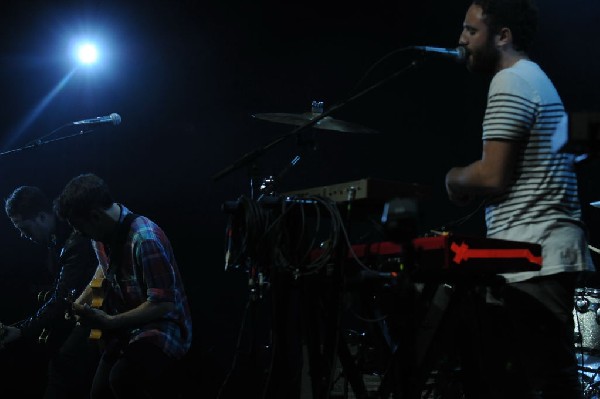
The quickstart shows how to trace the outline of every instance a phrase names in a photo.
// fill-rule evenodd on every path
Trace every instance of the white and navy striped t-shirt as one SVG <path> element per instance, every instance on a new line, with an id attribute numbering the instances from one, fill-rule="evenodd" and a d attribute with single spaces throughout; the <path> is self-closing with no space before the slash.
<path id="1" fill-rule="evenodd" d="M 490 84 L 487 107 L 483 125 L 483 140 L 503 140 L 516 141 L 522 144 L 515 172 L 506 191 L 488 200 L 486 212 L 487 237 L 541 243 L 543 247 L 543 271 L 508 274 L 504 276 L 510 281 L 521 281 L 535 276 L 553 274 L 565 271 L 589 270 L 592 266 L 581 224 L 581 213 L 577 190 L 577 181 L 574 169 L 574 155 L 556 152 L 552 147 L 557 138 L 566 138 L 567 118 L 562 102 L 553 84 L 538 65 L 528 60 L 520 60 L 512 66 L 497 73 Z"/>

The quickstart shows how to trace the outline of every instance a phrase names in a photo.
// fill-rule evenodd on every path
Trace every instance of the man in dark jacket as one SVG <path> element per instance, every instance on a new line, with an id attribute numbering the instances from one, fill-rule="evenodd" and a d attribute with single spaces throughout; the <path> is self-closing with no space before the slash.
<path id="1" fill-rule="evenodd" d="M 49 268 L 56 277 L 53 289 L 47 293 L 43 304 L 34 315 L 13 326 L 2 326 L 2 333 L 0 339 L 2 345 L 8 344 L 20 338 L 27 338 L 42 342 L 46 341 L 50 355 L 48 367 L 48 381 L 44 398 L 83 398 L 88 397 L 92 378 L 98 359 L 98 352 L 93 343 L 88 340 L 89 328 L 75 326 L 74 319 L 68 317 L 71 306 L 69 298 L 76 299 L 91 280 L 97 265 L 97 260 L 90 240 L 73 231 L 69 225 L 59 219 L 52 210 L 52 203 L 40 188 L 29 186 L 22 186 L 15 189 L 6 200 L 5 206 L 6 214 L 23 237 L 48 248 L 50 261 Z"/>

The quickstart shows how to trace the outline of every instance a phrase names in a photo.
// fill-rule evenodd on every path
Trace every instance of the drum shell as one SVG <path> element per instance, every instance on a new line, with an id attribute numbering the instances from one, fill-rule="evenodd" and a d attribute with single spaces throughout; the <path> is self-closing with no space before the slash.
<path id="1" fill-rule="evenodd" d="M 596 352 L 600 353 L 600 289 L 596 288 L 576 288 L 574 299 L 575 305 L 573 311 L 575 343 L 576 348 L 589 352 Z"/>

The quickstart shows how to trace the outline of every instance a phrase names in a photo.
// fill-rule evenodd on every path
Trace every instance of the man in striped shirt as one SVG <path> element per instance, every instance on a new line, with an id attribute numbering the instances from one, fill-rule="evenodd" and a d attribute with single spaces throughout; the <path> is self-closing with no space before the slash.
<path id="1" fill-rule="evenodd" d="M 520 360 L 527 377 L 528 397 L 578 398 L 581 394 L 578 381 L 573 339 L 573 303 L 577 272 L 593 269 L 582 224 L 573 155 L 557 152 L 553 142 L 566 137 L 567 117 L 561 100 L 553 84 L 539 66 L 528 58 L 527 52 L 532 42 L 537 23 L 537 12 L 532 0 L 475 0 L 467 11 L 459 41 L 467 52 L 467 66 L 470 71 L 492 75 L 483 125 L 483 149 L 481 159 L 463 167 L 454 167 L 446 174 L 446 187 L 450 199 L 463 206 L 476 196 L 485 196 L 487 236 L 493 238 L 542 244 L 543 266 L 540 271 L 505 274 L 506 285 L 502 289 L 502 299 L 507 317 L 506 323 L 511 323 L 514 341 Z"/>

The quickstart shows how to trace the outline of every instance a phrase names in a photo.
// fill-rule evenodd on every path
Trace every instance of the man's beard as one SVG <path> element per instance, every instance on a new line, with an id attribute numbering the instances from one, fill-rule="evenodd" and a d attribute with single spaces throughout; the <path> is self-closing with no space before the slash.
<path id="1" fill-rule="evenodd" d="M 493 75 L 497 70 L 500 58 L 500 52 L 494 45 L 492 40 L 489 40 L 484 47 L 472 53 L 472 61 L 467 64 L 467 68 L 472 72 L 488 75 Z"/>

